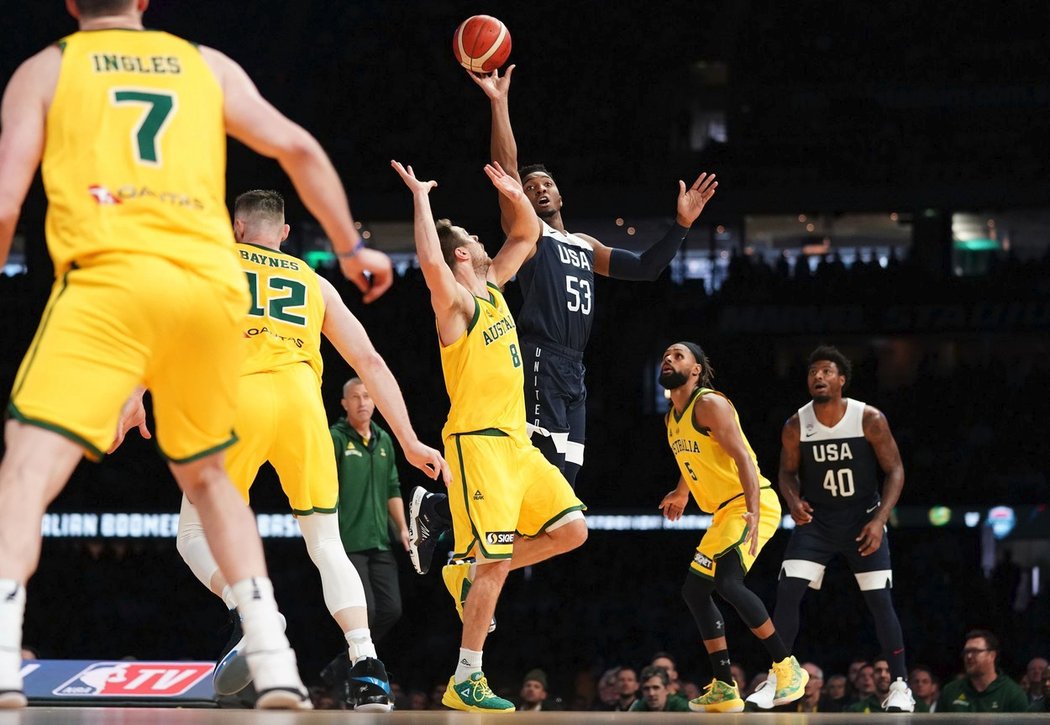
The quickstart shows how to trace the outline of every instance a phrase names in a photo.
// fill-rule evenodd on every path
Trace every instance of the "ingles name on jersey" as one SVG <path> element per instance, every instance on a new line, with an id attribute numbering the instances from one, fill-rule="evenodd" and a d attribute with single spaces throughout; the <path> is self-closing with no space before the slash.
<path id="1" fill-rule="evenodd" d="M 153 56 L 145 57 L 112 53 L 93 53 L 91 57 L 95 73 L 102 73 L 113 72 L 151 74 L 181 74 L 180 58 L 173 56 Z"/>

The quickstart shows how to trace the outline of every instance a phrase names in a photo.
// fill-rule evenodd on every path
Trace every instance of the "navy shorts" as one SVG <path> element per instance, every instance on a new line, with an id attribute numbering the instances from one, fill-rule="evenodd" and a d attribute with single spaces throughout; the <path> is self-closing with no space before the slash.
<path id="1" fill-rule="evenodd" d="M 581 446 L 585 440 L 586 413 L 585 367 L 582 360 L 582 354 L 548 343 L 536 344 L 522 340 L 522 347 L 524 364 L 526 420 L 532 433 L 539 431 L 561 439 L 565 439 Z"/>
<path id="2" fill-rule="evenodd" d="M 867 556 L 861 556 L 858 550 L 859 544 L 856 539 L 862 528 L 871 520 L 878 503 L 865 507 L 835 511 L 814 511 L 811 523 L 793 529 L 785 551 L 781 576 L 805 578 L 810 581 L 811 588 L 820 589 L 825 567 L 836 554 L 843 556 L 854 574 L 862 590 L 888 588 L 892 586 L 891 563 L 888 536 L 885 532 L 878 550 Z"/>

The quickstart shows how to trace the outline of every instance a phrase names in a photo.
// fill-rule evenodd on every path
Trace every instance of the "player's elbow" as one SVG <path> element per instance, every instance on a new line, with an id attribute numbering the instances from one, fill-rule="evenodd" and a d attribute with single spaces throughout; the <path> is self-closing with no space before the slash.
<path id="1" fill-rule="evenodd" d="M 308 163 L 315 158 L 325 155 L 320 145 L 312 135 L 301 127 L 289 121 L 289 127 L 284 131 L 273 149 L 275 158 L 283 165 L 296 166 Z"/>

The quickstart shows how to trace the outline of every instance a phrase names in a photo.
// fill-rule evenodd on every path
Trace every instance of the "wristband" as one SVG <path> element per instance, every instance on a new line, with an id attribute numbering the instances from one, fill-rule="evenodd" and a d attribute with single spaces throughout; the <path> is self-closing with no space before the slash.
<path id="1" fill-rule="evenodd" d="M 340 259 L 351 259 L 358 255 L 361 250 L 365 248 L 365 242 L 363 238 L 359 238 L 358 242 L 351 251 L 342 253 L 337 253 L 336 257 Z"/>

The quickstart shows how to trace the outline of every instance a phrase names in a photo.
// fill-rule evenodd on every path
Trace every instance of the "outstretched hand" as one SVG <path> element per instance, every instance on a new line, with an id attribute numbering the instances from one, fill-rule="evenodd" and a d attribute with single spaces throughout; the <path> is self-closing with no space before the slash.
<path id="1" fill-rule="evenodd" d="M 427 194 L 432 189 L 438 186 L 437 182 L 433 180 L 423 181 L 417 178 L 411 165 L 406 167 L 396 160 L 392 160 L 391 165 L 401 177 L 409 189 L 414 193 L 421 192 Z"/>
<path id="2" fill-rule="evenodd" d="M 385 293 L 393 284 L 393 269 L 391 260 L 386 254 L 377 250 L 362 247 L 352 258 L 339 258 L 340 270 L 345 277 L 354 283 L 363 294 L 363 301 L 368 304 L 377 299 Z"/>
<path id="3" fill-rule="evenodd" d="M 488 74 L 480 74 L 467 70 L 468 75 L 484 92 L 490 100 L 496 100 L 505 99 L 508 95 L 511 78 L 515 65 L 512 65 L 507 68 L 505 75 L 501 77 L 498 69 Z"/>
<path id="4" fill-rule="evenodd" d="M 486 164 L 484 168 L 486 174 L 490 179 L 494 187 L 504 196 L 513 201 L 520 199 L 524 193 L 522 185 L 516 178 L 506 173 L 498 162 L 494 161 L 490 164 Z"/>
<path id="5" fill-rule="evenodd" d="M 699 216 L 707 202 L 714 196 L 718 183 L 715 179 L 715 174 L 709 174 L 705 172 L 700 174 L 694 183 L 687 189 L 684 181 L 679 180 L 680 190 L 677 203 L 677 222 L 682 226 L 687 228 L 691 226 Z"/>

